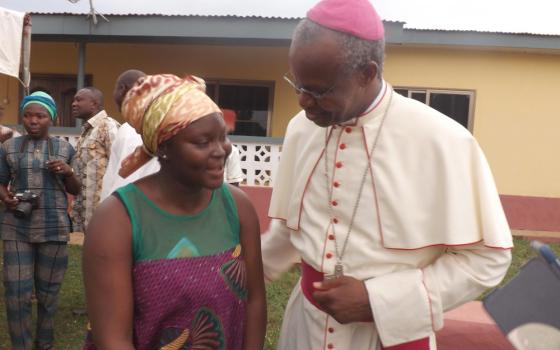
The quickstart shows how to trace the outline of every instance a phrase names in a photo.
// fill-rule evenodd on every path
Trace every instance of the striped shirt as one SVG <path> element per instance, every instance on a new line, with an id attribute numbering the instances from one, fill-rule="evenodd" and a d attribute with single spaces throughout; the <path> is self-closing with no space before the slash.
<path id="1" fill-rule="evenodd" d="M 46 163 L 49 158 L 62 160 L 70 165 L 75 155 L 75 150 L 67 141 L 57 138 L 52 138 L 52 155 L 49 157 L 48 140 L 29 140 L 26 147 L 22 151 L 22 146 L 26 137 L 22 136 L 8 140 L 0 146 L 0 184 L 7 185 L 14 194 L 29 190 L 39 196 L 38 207 L 32 210 L 30 217 L 22 219 L 15 217 L 12 211 L 7 210 L 0 214 L 0 235 L 3 240 L 15 240 L 36 243 L 51 241 L 67 241 L 69 234 L 72 230 L 71 223 L 67 212 L 68 202 L 62 176 L 53 174 L 47 170 Z"/>

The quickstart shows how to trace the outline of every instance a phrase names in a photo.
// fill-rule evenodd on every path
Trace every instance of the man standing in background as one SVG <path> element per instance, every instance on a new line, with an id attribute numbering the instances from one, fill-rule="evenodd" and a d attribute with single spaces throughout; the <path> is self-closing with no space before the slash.
<path id="1" fill-rule="evenodd" d="M 242 170 L 241 165 L 241 159 L 239 151 L 237 147 L 232 143 L 232 151 L 227 159 L 225 164 L 224 177 L 224 182 L 228 183 L 235 186 L 239 186 L 243 181 L 245 177 Z M 235 111 L 228 109 L 221 109 L 224 115 L 224 119 L 228 130 L 228 134 L 232 134 L 235 129 L 236 120 L 237 116 Z"/>
<path id="2" fill-rule="evenodd" d="M 123 123 L 117 132 L 115 140 L 112 145 L 107 170 L 103 178 L 101 194 L 100 200 L 103 201 L 117 189 L 141 178 L 154 173 L 158 171 L 160 167 L 156 157 L 151 160 L 125 179 L 118 174 L 122 160 L 131 153 L 133 152 L 136 147 L 142 144 L 141 136 L 137 133 L 135 129 L 127 123 Z M 120 111 L 123 102 L 127 93 L 135 84 L 143 79 L 147 75 L 143 72 L 135 69 L 131 69 L 124 72 L 118 77 L 114 87 L 113 96 L 115 103 Z"/>
<path id="3" fill-rule="evenodd" d="M 77 91 L 72 104 L 72 114 L 74 118 L 78 118 L 83 120 L 82 132 L 78 140 L 76 148 L 76 155 L 74 167 L 82 184 L 82 193 L 75 198 L 72 209 L 73 230 L 80 232 L 84 232 L 95 208 L 99 204 L 102 185 L 102 180 L 106 170 L 111 150 L 111 146 L 116 136 L 120 124 L 106 113 L 103 106 L 103 93 L 95 87 L 87 87 Z"/>
<path id="4" fill-rule="evenodd" d="M 224 175 L 224 182 L 228 183 L 235 186 L 239 186 L 244 179 L 244 175 L 242 171 L 241 165 L 240 154 L 238 148 L 232 144 L 232 151 L 228 158 L 226 159 Z"/>

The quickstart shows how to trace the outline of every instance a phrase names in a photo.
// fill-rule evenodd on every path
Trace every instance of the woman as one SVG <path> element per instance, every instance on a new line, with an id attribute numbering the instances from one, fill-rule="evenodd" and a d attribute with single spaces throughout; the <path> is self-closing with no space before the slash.
<path id="1" fill-rule="evenodd" d="M 87 305 L 92 331 L 85 348 L 112 349 L 241 349 L 262 349 L 266 324 L 266 307 L 260 248 L 259 225 L 254 208 L 241 190 L 223 183 L 225 161 L 231 149 L 222 115 L 219 109 L 204 92 L 204 81 L 194 77 L 181 79 L 173 75 L 150 75 L 129 91 L 123 104 L 123 117 L 142 135 L 143 145 L 124 161 L 119 175 L 126 177 L 155 155 L 161 164 L 160 171 L 119 189 L 98 207 L 87 230 L 83 257 Z"/>
<path id="2" fill-rule="evenodd" d="M 53 333 L 54 316 L 57 308 L 58 293 L 67 267 L 67 243 L 71 230 L 71 223 L 67 213 L 68 202 L 66 192 L 75 195 L 79 193 L 81 186 L 70 165 L 76 152 L 67 141 L 49 136 L 49 127 L 56 117 L 56 105 L 52 97 L 43 92 L 36 92 L 23 99 L 20 107 L 23 125 L 28 135 L 8 139 L 0 148 L 0 199 L 7 208 L 0 218 L 0 231 L 3 241 L 4 281 L 8 326 L 13 349 L 31 349 L 33 345 L 31 326 L 31 300 L 34 287 L 38 305 L 36 349 L 52 349 L 54 340 Z"/>

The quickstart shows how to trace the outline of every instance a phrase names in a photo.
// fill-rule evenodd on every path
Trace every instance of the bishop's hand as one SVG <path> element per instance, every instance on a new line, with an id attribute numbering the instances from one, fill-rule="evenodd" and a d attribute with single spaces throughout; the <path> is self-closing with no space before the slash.
<path id="1" fill-rule="evenodd" d="M 340 276 L 340 277 L 319 282 L 314 282 L 313 287 L 317 290 L 312 294 L 315 301 L 331 316 L 339 323 L 344 324 L 355 322 L 369 322 L 373 321 L 373 317 L 366 288 L 364 282 L 348 276 Z"/>

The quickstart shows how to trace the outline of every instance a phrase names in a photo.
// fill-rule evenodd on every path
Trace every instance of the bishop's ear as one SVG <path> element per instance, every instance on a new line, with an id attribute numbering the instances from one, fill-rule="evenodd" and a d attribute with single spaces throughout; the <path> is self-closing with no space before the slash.
<path id="1" fill-rule="evenodd" d="M 379 66 L 376 62 L 372 61 L 370 61 L 360 69 L 360 81 L 363 86 L 369 85 L 372 81 L 378 78 L 378 75 L 380 75 L 380 71 Z"/>

